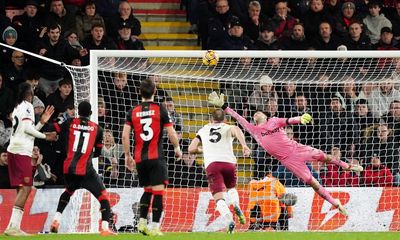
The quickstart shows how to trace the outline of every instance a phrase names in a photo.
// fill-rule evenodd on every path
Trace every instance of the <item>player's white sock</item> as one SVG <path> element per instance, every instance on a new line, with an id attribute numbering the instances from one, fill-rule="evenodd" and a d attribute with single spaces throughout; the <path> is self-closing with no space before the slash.
<path id="1" fill-rule="evenodd" d="M 225 201 L 226 200 L 220 199 L 222 200 L 218 200 L 216 204 L 216 209 L 221 215 L 222 216 L 229 222 L 233 220 L 233 218 L 232 213 L 231 213 L 229 208 Z"/>
<path id="2" fill-rule="evenodd" d="M 150 227 L 148 228 L 153 229 L 159 229 L 160 227 L 160 223 L 158 222 L 151 222 L 150 225 Z"/>
<path id="3" fill-rule="evenodd" d="M 7 229 L 10 228 L 15 228 L 20 229 L 21 222 L 24 211 L 21 208 L 14 206 L 12 210 L 12 214 Z"/>
<path id="4" fill-rule="evenodd" d="M 228 199 L 228 204 L 233 204 L 235 206 L 239 207 L 239 196 L 237 190 L 234 188 L 232 188 L 227 191 Z"/>
<path id="5" fill-rule="evenodd" d="M 101 228 L 104 232 L 105 231 L 109 230 L 109 222 L 108 221 L 104 221 L 104 219 L 101 223 Z"/>
<path id="6" fill-rule="evenodd" d="M 53 222 L 55 219 L 55 221 L 60 222 L 60 221 L 62 214 L 63 213 L 57 212 L 56 212 L 53 218 Z"/>

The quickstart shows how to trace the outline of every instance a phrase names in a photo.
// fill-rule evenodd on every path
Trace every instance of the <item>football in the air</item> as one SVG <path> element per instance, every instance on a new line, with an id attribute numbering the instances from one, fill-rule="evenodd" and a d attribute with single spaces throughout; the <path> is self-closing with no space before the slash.
<path id="1" fill-rule="evenodd" d="M 204 55 L 202 61 L 204 65 L 209 66 L 216 66 L 219 60 L 219 56 L 218 55 L 215 51 L 211 50 L 208 50 Z"/>

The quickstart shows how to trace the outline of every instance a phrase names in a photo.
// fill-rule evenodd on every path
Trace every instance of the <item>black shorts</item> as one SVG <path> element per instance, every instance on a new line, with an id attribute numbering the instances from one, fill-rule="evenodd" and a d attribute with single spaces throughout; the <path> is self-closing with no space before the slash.
<path id="1" fill-rule="evenodd" d="M 72 192 L 81 188 L 87 189 L 90 192 L 97 198 L 99 197 L 104 190 L 106 190 L 104 185 L 100 177 L 94 169 L 93 170 L 89 170 L 87 174 L 85 175 L 64 174 L 65 179 L 66 189 L 71 192 Z"/>
<path id="2" fill-rule="evenodd" d="M 136 164 L 136 166 L 138 174 L 139 181 L 139 185 L 143 187 L 148 186 L 154 186 L 163 184 L 167 185 L 168 183 L 168 179 L 166 162 L 163 160 L 147 160 Z"/>

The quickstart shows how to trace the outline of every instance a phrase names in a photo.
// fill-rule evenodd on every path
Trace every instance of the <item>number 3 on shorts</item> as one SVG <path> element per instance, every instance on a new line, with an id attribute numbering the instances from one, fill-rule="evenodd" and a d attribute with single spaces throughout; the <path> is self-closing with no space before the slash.
<path id="1" fill-rule="evenodd" d="M 140 135 L 143 141 L 150 141 L 153 137 L 154 133 L 151 127 L 150 126 L 152 122 L 152 118 L 144 118 L 140 120 L 140 122 L 143 126 L 143 129 L 141 134 Z"/>

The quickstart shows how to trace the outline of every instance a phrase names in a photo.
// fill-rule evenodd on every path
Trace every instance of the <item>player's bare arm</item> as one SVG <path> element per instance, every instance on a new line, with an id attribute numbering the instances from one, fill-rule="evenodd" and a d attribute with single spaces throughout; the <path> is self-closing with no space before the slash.
<path id="1" fill-rule="evenodd" d="M 176 132 L 172 125 L 168 127 L 166 127 L 167 132 L 169 140 L 170 140 L 174 147 L 175 156 L 177 157 L 176 159 L 177 161 L 181 159 L 182 157 L 182 152 L 179 145 L 179 140 Z"/>
<path id="2" fill-rule="evenodd" d="M 135 171 L 136 173 L 136 165 L 133 158 L 131 154 L 130 147 L 130 140 L 131 126 L 127 124 L 124 124 L 122 135 L 122 141 L 125 157 L 125 164 L 127 168 L 131 171 Z"/>
<path id="3" fill-rule="evenodd" d="M 47 106 L 45 110 L 41 116 L 40 121 L 41 124 L 43 125 L 48 122 L 48 121 L 53 114 L 54 112 L 54 106 L 50 105 L 48 106 Z"/>
<path id="4" fill-rule="evenodd" d="M 237 126 L 232 126 L 231 131 L 232 136 L 236 138 L 239 142 L 241 145 L 243 149 L 243 155 L 246 157 L 250 156 L 251 152 L 250 148 L 247 145 L 244 134 L 241 129 Z"/>
<path id="5" fill-rule="evenodd" d="M 200 139 L 196 136 L 191 142 L 188 148 L 189 153 L 191 154 L 195 154 L 202 153 L 201 143 Z"/>

